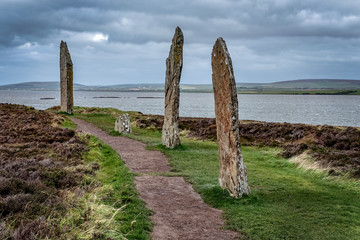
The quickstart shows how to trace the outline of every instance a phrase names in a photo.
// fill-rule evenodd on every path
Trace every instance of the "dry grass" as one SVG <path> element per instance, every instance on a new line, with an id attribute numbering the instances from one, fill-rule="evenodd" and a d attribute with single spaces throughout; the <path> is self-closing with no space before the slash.
<path id="1" fill-rule="evenodd" d="M 323 163 L 317 162 L 313 159 L 309 153 L 309 151 L 306 151 L 301 154 L 293 157 L 289 159 L 289 161 L 295 164 L 300 168 L 307 170 L 320 171 L 329 171 L 330 169 L 329 167 L 324 165 Z"/>
<path id="2" fill-rule="evenodd" d="M 110 184 L 104 186 L 100 186 L 94 189 L 89 193 L 79 199 L 76 193 L 69 191 L 66 197 L 66 201 L 74 204 L 72 208 L 67 210 L 67 215 L 61 220 L 61 225 L 69 229 L 68 233 L 63 237 L 68 238 L 75 236 L 81 239 L 97 239 L 106 236 L 112 239 L 128 239 L 119 231 L 117 231 L 117 224 L 114 220 L 115 216 L 120 213 L 128 205 L 125 204 L 118 208 L 112 207 L 114 206 L 104 204 L 103 201 L 105 199 L 115 191 Z"/>

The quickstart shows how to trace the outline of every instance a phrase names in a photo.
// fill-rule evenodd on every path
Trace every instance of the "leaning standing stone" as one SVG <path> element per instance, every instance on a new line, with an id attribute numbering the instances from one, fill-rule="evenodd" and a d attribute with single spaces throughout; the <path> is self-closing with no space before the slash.
<path id="1" fill-rule="evenodd" d="M 225 42 L 222 38 L 218 38 L 213 48 L 211 61 L 212 67 L 212 76 L 214 95 L 218 146 L 220 162 L 220 173 L 219 182 L 222 188 L 226 188 L 232 196 L 237 197 L 241 196 L 244 194 L 250 194 L 250 189 L 247 182 L 247 175 L 246 168 L 244 164 L 240 148 L 239 124 L 238 115 L 238 106 L 237 91 L 233 71 L 232 62 Z"/>
<path id="2" fill-rule="evenodd" d="M 125 113 L 116 120 L 115 125 L 115 131 L 119 132 L 120 133 L 130 133 L 132 132 L 130 119 L 129 114 Z"/>
<path id="3" fill-rule="evenodd" d="M 174 36 L 172 40 L 172 44 L 170 49 L 169 56 L 166 60 L 166 70 L 165 93 L 165 108 L 164 121 L 162 131 L 162 142 L 166 147 L 173 148 L 180 144 L 180 137 L 178 128 L 179 106 L 179 96 L 180 90 L 179 86 L 183 62 L 183 47 L 184 37 L 181 29 L 177 26 Z"/>
<path id="4" fill-rule="evenodd" d="M 61 111 L 71 114 L 73 113 L 73 66 L 69 51 L 66 42 L 61 41 L 60 50 L 60 78 L 61 100 Z"/>

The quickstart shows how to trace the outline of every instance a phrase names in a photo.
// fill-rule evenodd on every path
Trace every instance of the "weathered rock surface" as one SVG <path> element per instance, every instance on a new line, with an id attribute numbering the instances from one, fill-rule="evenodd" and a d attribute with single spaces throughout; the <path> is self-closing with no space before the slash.
<path id="1" fill-rule="evenodd" d="M 60 78 L 61 100 L 61 111 L 71 114 L 73 113 L 73 65 L 68 48 L 66 42 L 61 41 L 60 50 Z"/>
<path id="2" fill-rule="evenodd" d="M 240 148 L 239 124 L 238 115 L 238 104 L 237 93 L 231 58 L 228 52 L 226 44 L 222 38 L 218 38 L 213 48 L 211 61 L 212 67 L 212 76 L 215 104 L 217 135 L 220 163 L 220 173 L 219 182 L 222 188 L 226 188 L 232 196 L 237 197 L 241 196 L 244 194 L 250 194 L 250 189 L 247 182 L 247 175 L 246 168 L 244 164 Z"/>
<path id="3" fill-rule="evenodd" d="M 118 133 L 123 133 L 127 134 L 132 132 L 130 119 L 129 114 L 125 113 L 118 118 L 115 123 L 115 131 L 120 132 Z"/>
<path id="4" fill-rule="evenodd" d="M 179 96 L 180 90 L 179 85 L 180 81 L 183 62 L 183 47 L 184 37 L 181 29 L 177 26 L 174 36 L 172 40 L 172 44 L 170 49 L 169 56 L 166 60 L 166 70 L 165 93 L 165 107 L 164 122 L 162 130 L 162 142 L 166 147 L 173 148 L 180 144 L 180 137 L 178 128 L 179 106 Z"/>

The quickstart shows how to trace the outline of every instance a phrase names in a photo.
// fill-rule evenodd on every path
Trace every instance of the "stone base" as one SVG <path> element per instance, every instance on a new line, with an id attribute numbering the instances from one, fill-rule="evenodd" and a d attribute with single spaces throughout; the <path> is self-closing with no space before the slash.
<path id="1" fill-rule="evenodd" d="M 162 142 L 165 146 L 169 148 L 173 148 L 181 144 L 180 137 L 178 127 L 171 126 L 165 130 L 163 127 L 162 134 Z"/>

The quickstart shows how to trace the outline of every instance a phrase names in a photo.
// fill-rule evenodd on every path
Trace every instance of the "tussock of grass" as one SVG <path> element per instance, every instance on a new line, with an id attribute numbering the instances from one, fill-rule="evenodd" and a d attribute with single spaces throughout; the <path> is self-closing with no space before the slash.
<path id="1" fill-rule="evenodd" d="M 321 165 L 319 162 L 314 161 L 308 153 L 307 151 L 306 151 L 301 154 L 293 157 L 289 159 L 289 161 L 295 164 L 300 168 L 308 170 L 319 171 L 323 171 L 321 172 L 328 171 L 329 171 L 329 168 L 326 167 Z"/>
<path id="2" fill-rule="evenodd" d="M 278 156 L 280 150 L 276 148 L 243 147 L 242 150 L 248 171 L 248 178 L 253 194 L 235 200 L 224 190 L 218 186 L 218 174 L 219 168 L 217 143 L 182 138 L 182 145 L 175 149 L 166 149 L 161 144 L 161 135 L 159 131 L 140 129 L 133 127 L 134 134 L 128 136 L 147 143 L 149 149 L 163 151 L 168 157 L 174 172 L 178 175 L 183 175 L 188 181 L 192 183 L 196 191 L 200 193 L 203 199 L 212 206 L 224 210 L 224 216 L 226 220 L 227 228 L 241 232 L 245 238 L 250 239 L 357 239 L 360 235 L 360 185 L 358 181 L 347 179 L 343 177 L 329 177 L 326 173 L 305 170 L 283 158 Z M 110 116 L 102 115 L 91 116 L 87 114 L 80 117 L 106 130 L 112 128 L 113 122 Z"/>
<path id="3" fill-rule="evenodd" d="M 74 201 L 78 203 L 68 212 L 66 217 L 61 222 L 61 226 L 69 228 L 72 230 L 67 234 L 67 237 L 78 236 L 76 237 L 82 239 L 103 238 L 109 237 L 112 239 L 127 239 L 123 233 L 117 230 L 117 224 L 114 220 L 115 216 L 127 206 L 126 204 L 116 209 L 110 205 L 106 205 L 101 201 L 114 191 L 110 186 L 102 186 L 95 189 L 79 200 Z M 71 199 L 75 199 L 78 197 L 73 193 L 67 196 L 69 202 Z"/>

